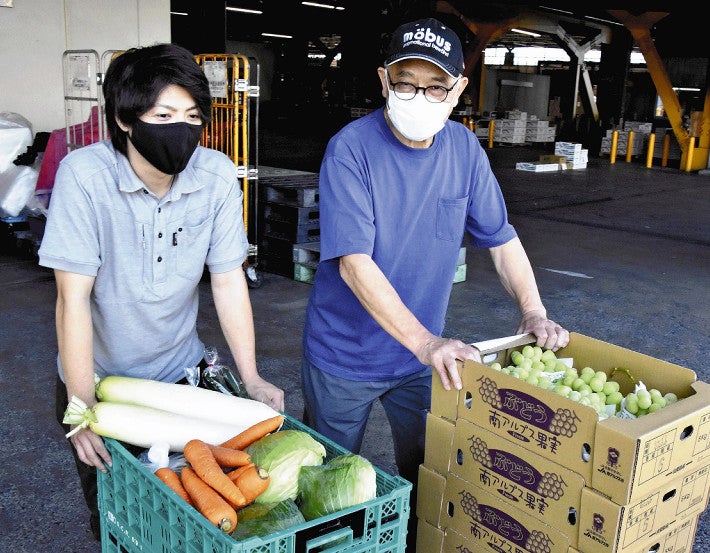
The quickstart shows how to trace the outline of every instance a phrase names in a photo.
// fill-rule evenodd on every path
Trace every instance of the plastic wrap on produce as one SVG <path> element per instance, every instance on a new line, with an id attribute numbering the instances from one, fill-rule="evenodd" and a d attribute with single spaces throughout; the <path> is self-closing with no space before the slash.
<path id="1" fill-rule="evenodd" d="M 8 169 L 13 166 L 13 161 L 27 149 L 33 142 L 33 136 L 31 123 L 21 115 L 13 112 L 0 112 L 0 173 L 4 172 Z"/>
<path id="2" fill-rule="evenodd" d="M 38 207 L 34 196 L 38 175 L 38 171 L 30 166 L 23 166 L 11 165 L 8 169 L 0 173 L 0 216 L 8 217 L 6 216 L 14 217 L 18 216 L 25 206 Z"/>

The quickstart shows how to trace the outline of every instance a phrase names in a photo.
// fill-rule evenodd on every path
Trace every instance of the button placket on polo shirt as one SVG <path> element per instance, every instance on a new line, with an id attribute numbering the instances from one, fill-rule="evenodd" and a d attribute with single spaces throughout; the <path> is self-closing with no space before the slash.
<path id="1" fill-rule="evenodd" d="M 166 234 L 165 230 L 165 223 L 167 216 L 166 210 L 164 205 L 159 205 L 154 212 L 154 236 L 153 241 L 154 245 L 153 250 L 153 266 L 154 282 L 158 283 L 167 281 L 167 249 L 169 241 L 165 239 Z"/>

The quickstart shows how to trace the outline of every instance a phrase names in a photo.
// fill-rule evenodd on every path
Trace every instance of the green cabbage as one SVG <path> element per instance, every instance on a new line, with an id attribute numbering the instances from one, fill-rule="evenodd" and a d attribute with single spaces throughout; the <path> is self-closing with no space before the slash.
<path id="1" fill-rule="evenodd" d="M 276 503 L 288 499 L 296 499 L 298 492 L 298 476 L 302 466 L 321 465 L 326 455 L 325 447 L 308 433 L 298 430 L 288 429 L 269 434 L 244 449 L 250 454 L 253 463 L 267 470 L 270 477 L 270 484 L 266 491 L 259 495 L 256 500 L 257 503 Z"/>
<path id="2" fill-rule="evenodd" d="M 335 457 L 325 465 L 303 467 L 299 473 L 298 482 L 299 494 L 297 502 L 302 513 L 307 521 L 368 501 L 376 497 L 376 473 L 371 463 L 362 456 L 353 453 L 349 453 Z"/>

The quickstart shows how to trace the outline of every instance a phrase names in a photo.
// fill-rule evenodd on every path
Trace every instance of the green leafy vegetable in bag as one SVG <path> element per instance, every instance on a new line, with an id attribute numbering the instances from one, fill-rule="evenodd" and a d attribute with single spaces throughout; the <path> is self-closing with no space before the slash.
<path id="1" fill-rule="evenodd" d="M 298 491 L 298 478 L 299 472 L 303 466 L 321 465 L 326 455 L 325 447 L 308 433 L 298 430 L 288 429 L 272 433 L 256 441 L 244 450 L 251 455 L 253 463 L 266 469 L 270 476 L 270 484 L 266 491 L 259 495 L 256 500 L 257 503 L 274 503 L 289 499 L 296 499 Z"/>
<path id="2" fill-rule="evenodd" d="M 231 537 L 241 540 L 254 536 L 262 537 L 303 523 L 305 518 L 292 498 L 276 503 L 253 503 L 243 508 L 238 511 L 238 525 Z"/>
<path id="3" fill-rule="evenodd" d="M 302 467 L 299 476 L 299 494 L 298 499 L 299 507 L 307 521 L 371 500 L 376 497 L 376 473 L 371 463 L 360 455 L 349 453 L 334 458 L 327 463 L 319 466 Z"/>

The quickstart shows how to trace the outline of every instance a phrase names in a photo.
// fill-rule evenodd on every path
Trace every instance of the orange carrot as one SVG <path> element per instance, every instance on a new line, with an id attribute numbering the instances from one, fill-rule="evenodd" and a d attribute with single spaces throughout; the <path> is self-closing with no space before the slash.
<path id="1" fill-rule="evenodd" d="M 155 475 L 163 482 L 185 500 L 188 504 L 193 505 L 192 500 L 182 484 L 179 476 L 175 471 L 168 467 L 161 467 L 155 471 Z"/>
<path id="2" fill-rule="evenodd" d="M 206 483 L 220 494 L 235 509 L 244 506 L 247 502 L 242 493 L 236 485 L 223 471 L 217 462 L 213 454 L 209 444 L 199 439 L 192 439 L 185 444 L 183 454 L 196 474 Z"/>
<path id="3" fill-rule="evenodd" d="M 184 467 L 181 471 L 181 482 L 191 497 L 195 506 L 203 516 L 204 516 L 219 529 L 229 534 L 233 532 L 237 525 L 238 518 L 235 509 L 228 504 L 220 494 L 219 494 L 199 477 L 190 467 Z"/>
<path id="4" fill-rule="evenodd" d="M 243 450 L 234 449 L 215 445 L 210 445 L 210 448 L 218 464 L 223 467 L 236 467 L 245 465 L 251 463 L 251 456 Z"/>
<path id="5" fill-rule="evenodd" d="M 252 464 L 238 476 L 235 482 L 244 495 L 248 502 L 251 503 L 269 487 L 270 481 L 270 477 L 266 469 Z"/>
<path id="6" fill-rule="evenodd" d="M 276 415 L 276 416 L 263 420 L 253 425 L 219 445 L 235 449 L 242 450 L 259 439 L 279 429 L 283 423 L 284 419 L 284 415 Z"/>
<path id="7" fill-rule="evenodd" d="M 225 474 L 234 482 L 236 482 L 237 478 L 244 472 L 249 469 L 249 467 L 253 465 L 253 463 L 249 463 L 249 464 L 241 466 Z"/>

